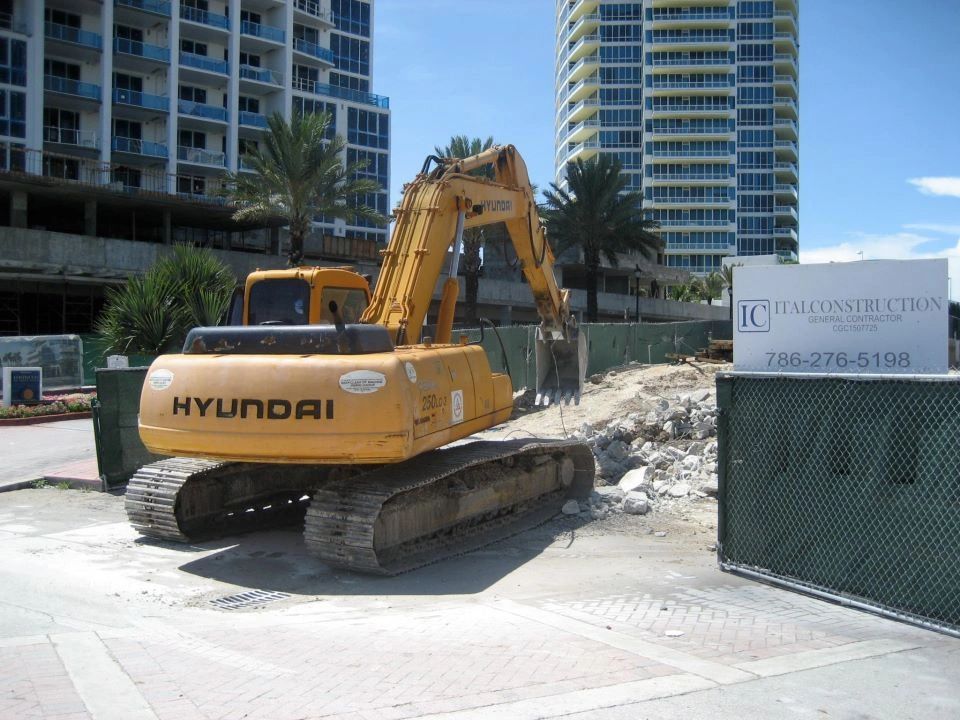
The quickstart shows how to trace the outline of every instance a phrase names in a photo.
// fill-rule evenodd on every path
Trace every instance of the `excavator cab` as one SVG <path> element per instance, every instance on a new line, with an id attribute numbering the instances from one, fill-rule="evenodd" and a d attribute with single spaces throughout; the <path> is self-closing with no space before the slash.
<path id="1" fill-rule="evenodd" d="M 356 323 L 370 302 L 369 282 L 366 278 L 347 268 L 313 267 L 302 267 L 285 270 L 257 271 L 249 275 L 242 293 L 235 296 L 235 304 L 230 313 L 230 319 L 242 319 L 230 324 L 257 325 L 334 325 L 336 320 L 330 309 L 332 301 L 338 309 L 344 323 Z M 242 312 L 237 312 L 239 302 L 242 302 Z"/>

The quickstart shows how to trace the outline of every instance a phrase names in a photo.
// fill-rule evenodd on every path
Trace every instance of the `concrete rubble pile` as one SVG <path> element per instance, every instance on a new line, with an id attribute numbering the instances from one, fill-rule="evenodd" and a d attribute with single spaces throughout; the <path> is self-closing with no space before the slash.
<path id="1" fill-rule="evenodd" d="M 716 431 L 717 409 L 708 390 L 702 389 L 674 397 L 673 402 L 660 398 L 646 415 L 634 412 L 610 422 L 600 430 L 586 423 L 573 436 L 590 444 L 595 455 L 597 468 L 596 487 L 589 499 L 565 503 L 563 513 L 570 515 L 586 513 L 597 520 L 613 513 L 644 515 L 652 511 L 676 508 L 701 498 L 715 497 L 717 493 L 717 452 Z"/>

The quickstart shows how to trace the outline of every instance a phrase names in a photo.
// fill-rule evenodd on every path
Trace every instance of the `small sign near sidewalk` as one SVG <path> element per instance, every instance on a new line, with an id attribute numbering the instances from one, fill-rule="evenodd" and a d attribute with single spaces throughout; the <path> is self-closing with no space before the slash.
<path id="1" fill-rule="evenodd" d="M 948 284 L 946 259 L 926 260 L 889 260 L 825 264 L 740 267 L 735 271 L 734 294 L 734 368 L 738 371 L 783 373 L 946 374 L 948 367 L 947 346 Z"/>
<path id="2" fill-rule="evenodd" d="M 3 367 L 3 406 L 38 404 L 42 398 L 42 367 Z"/>

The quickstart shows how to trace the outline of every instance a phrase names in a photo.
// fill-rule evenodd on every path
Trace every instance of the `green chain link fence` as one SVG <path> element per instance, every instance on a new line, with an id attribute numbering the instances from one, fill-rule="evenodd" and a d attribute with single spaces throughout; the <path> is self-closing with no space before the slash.
<path id="1" fill-rule="evenodd" d="M 835 377 L 768 376 L 732 373 L 717 376 L 719 455 L 719 561 L 722 568 L 960 636 L 960 376 L 904 377 Z"/>

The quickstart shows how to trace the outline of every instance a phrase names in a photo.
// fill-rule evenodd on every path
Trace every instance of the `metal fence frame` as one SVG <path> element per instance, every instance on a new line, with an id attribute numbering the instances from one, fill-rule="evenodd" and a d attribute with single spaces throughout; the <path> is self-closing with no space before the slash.
<path id="1" fill-rule="evenodd" d="M 765 456 L 768 465 L 772 465 L 775 448 L 765 446 L 763 433 L 749 433 L 749 419 L 740 421 L 745 426 L 737 428 L 738 422 L 738 390 L 747 391 L 751 384 L 770 383 L 764 390 L 771 407 L 777 402 L 773 389 L 784 386 L 784 381 L 806 383 L 858 383 L 853 396 L 867 384 L 904 385 L 915 387 L 918 396 L 924 392 L 923 386 L 930 384 L 951 385 L 956 394 L 956 402 L 960 405 L 960 375 L 839 375 L 815 375 L 804 373 L 764 373 L 730 372 L 717 374 L 718 428 L 718 536 L 717 551 L 718 563 L 721 570 L 823 599 L 960 638 L 960 612 L 957 608 L 960 586 L 955 590 L 940 618 L 924 614 L 871 597 L 849 592 L 841 588 L 812 580 L 801 572 L 785 571 L 783 557 L 772 553 L 766 555 L 766 563 L 757 564 L 757 552 L 746 552 L 738 557 L 736 549 L 731 551 L 730 546 L 738 537 L 737 522 L 731 522 L 732 518 L 740 519 L 750 513 L 750 521 L 772 535 L 774 518 L 777 512 L 791 510 L 785 498 L 782 507 L 771 507 L 757 502 L 750 504 L 734 497 L 733 487 L 742 479 L 746 486 L 757 486 L 757 478 L 745 479 L 751 470 L 749 461 L 734 456 L 737 432 L 742 432 L 752 449 Z M 815 434 L 800 423 L 792 423 L 792 442 L 804 442 L 812 449 L 816 441 Z M 910 576 L 905 567 L 903 577 L 910 577 L 909 582 L 936 580 L 931 564 L 927 562 Z M 814 408 L 829 420 L 831 413 L 837 413 L 837 419 L 849 420 L 853 406 L 849 404 L 840 407 Z M 863 490 L 870 478 L 868 471 L 853 472 L 851 481 L 857 490 Z M 874 536 L 855 536 L 864 544 L 890 542 L 877 528 Z M 960 456 L 960 432 L 951 438 L 956 443 L 945 449 L 954 451 L 952 456 Z M 950 532 L 952 525 L 948 522 L 939 539 L 949 542 L 958 534 Z M 810 548 L 814 557 L 822 560 L 823 548 Z M 816 491 L 817 478 L 809 478 L 811 495 Z M 947 582 L 958 574 L 956 569 L 947 568 Z M 922 469 L 935 474 L 941 468 L 924 465 Z M 770 471 L 764 481 L 775 480 L 774 472 Z M 960 553 L 953 556 L 953 563 L 960 563 Z M 802 410 L 808 413 L 815 410 L 810 404 Z M 870 388 L 866 392 L 882 393 L 881 389 Z M 950 563 L 949 544 L 944 554 Z M 952 512 L 960 514 L 960 503 L 954 503 L 958 507 Z M 939 538 L 931 538 L 929 544 L 934 545 Z M 832 477 L 825 470 L 821 478 Z M 749 554 L 755 562 L 745 562 Z M 852 535 L 858 528 L 849 528 Z M 814 523 L 808 522 L 807 532 Z M 960 488 L 960 476 L 956 481 Z M 791 537 L 795 543 L 799 538 Z"/>

